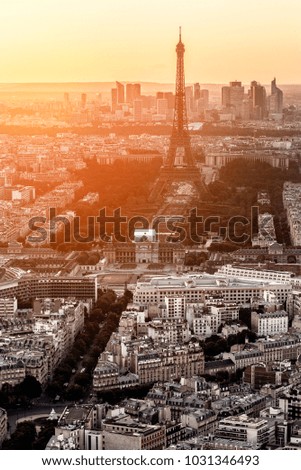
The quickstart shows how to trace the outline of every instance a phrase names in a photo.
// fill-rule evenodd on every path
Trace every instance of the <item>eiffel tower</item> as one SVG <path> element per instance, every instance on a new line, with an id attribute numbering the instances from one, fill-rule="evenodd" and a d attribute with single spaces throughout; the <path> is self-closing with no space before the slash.
<path id="1" fill-rule="evenodd" d="M 206 189 L 195 161 L 191 150 L 190 137 L 188 127 L 186 104 L 185 89 L 184 58 L 185 47 L 182 41 L 180 27 L 179 32 L 179 41 L 176 47 L 177 59 L 176 77 L 175 104 L 173 126 L 168 153 L 163 165 L 160 170 L 159 176 L 154 185 L 149 197 L 149 202 L 154 202 L 161 198 L 164 193 L 169 189 L 172 182 L 191 182 L 198 193 L 204 193 Z"/>

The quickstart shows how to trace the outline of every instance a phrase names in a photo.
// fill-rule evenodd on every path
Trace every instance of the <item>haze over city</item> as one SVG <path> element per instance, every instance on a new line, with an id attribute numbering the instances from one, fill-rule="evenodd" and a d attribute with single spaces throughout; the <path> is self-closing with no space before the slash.
<path id="1" fill-rule="evenodd" d="M 122 80 L 173 82 L 175 57 L 173 53 L 177 27 L 182 24 L 184 42 L 187 47 L 186 62 L 186 82 L 226 83 L 232 80 L 251 81 L 255 77 L 263 83 L 269 83 L 273 76 L 277 76 L 278 83 L 295 84 L 300 82 L 301 70 L 300 66 L 301 36 L 299 24 L 301 5 L 298 0 L 270 0 L 249 2 L 236 0 L 181 0 L 169 1 L 111 0 L 107 2 L 96 0 L 81 1 L 61 0 L 2 0 L 1 5 L 2 24 L 0 33 L 1 47 L 1 61 L 0 82 L 65 82 L 114 81 L 118 77 Z"/>

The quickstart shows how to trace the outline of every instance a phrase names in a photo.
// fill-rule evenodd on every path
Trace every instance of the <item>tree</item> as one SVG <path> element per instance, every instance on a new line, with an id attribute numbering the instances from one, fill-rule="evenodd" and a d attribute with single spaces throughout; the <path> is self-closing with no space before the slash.
<path id="1" fill-rule="evenodd" d="M 39 433 L 32 446 L 34 450 L 45 450 L 46 446 L 48 443 L 50 439 L 55 433 L 55 425 L 57 424 L 57 420 L 48 420 L 50 421 L 45 421 L 42 425 Z"/>
<path id="2" fill-rule="evenodd" d="M 188 266 L 194 266 L 195 264 L 195 258 L 194 254 L 190 254 L 186 256 L 185 257 L 185 265 Z"/>
<path id="3" fill-rule="evenodd" d="M 94 338 L 94 336 L 98 333 L 99 329 L 99 321 L 101 320 L 95 321 L 97 319 L 93 317 L 93 321 L 91 318 L 92 321 L 86 321 L 85 326 L 85 331 L 88 336 L 90 340 Z"/>
<path id="4" fill-rule="evenodd" d="M 239 319 L 248 326 L 249 329 L 251 326 L 251 308 L 241 308 L 239 312 Z"/>
<path id="5" fill-rule="evenodd" d="M 56 396 L 61 394 L 62 390 L 62 381 L 55 379 L 48 385 L 46 392 L 51 398 L 55 398 Z"/>
<path id="6" fill-rule="evenodd" d="M 206 356 L 212 357 L 216 355 L 217 355 L 218 351 L 217 346 L 216 348 L 216 343 L 212 341 L 208 342 L 206 342 L 204 346 L 204 351 Z"/>
<path id="7" fill-rule="evenodd" d="M 82 398 L 83 398 L 85 391 L 83 387 L 77 384 L 76 384 L 69 386 L 66 392 L 66 395 L 67 399 L 76 401 Z"/>
<path id="8" fill-rule="evenodd" d="M 78 256 L 76 260 L 78 264 L 83 265 L 89 264 L 88 262 L 89 256 L 87 252 L 81 252 L 79 256 Z"/>
<path id="9" fill-rule="evenodd" d="M 90 318 L 90 322 L 102 322 L 105 318 L 107 313 L 103 312 L 102 308 L 94 308 L 91 313 Z"/>
<path id="10" fill-rule="evenodd" d="M 31 450 L 33 447 L 33 443 L 36 437 L 36 429 L 34 424 L 30 421 L 25 421 L 17 424 L 16 430 L 11 436 L 10 440 L 5 440 L 2 445 L 2 449 L 9 450 Z"/>
<path id="11" fill-rule="evenodd" d="M 57 368 L 55 372 L 55 376 L 59 378 L 60 377 L 65 378 L 70 376 L 72 372 L 72 368 L 71 366 L 66 364 L 64 360 L 64 363 L 61 363 Z"/>
<path id="12" fill-rule="evenodd" d="M 70 352 L 65 358 L 61 364 L 63 366 L 68 367 L 69 372 L 75 367 L 77 363 L 77 359 L 75 354 L 72 352 Z"/>
<path id="13" fill-rule="evenodd" d="M 52 397 L 59 395 L 65 398 L 75 400 L 82 398 L 86 388 L 90 383 L 92 378 L 91 373 L 97 362 L 99 355 L 105 348 L 113 331 L 117 328 L 122 311 L 126 308 L 128 302 L 132 300 L 132 293 L 126 289 L 122 297 L 117 298 L 116 293 L 111 290 L 103 291 L 99 289 L 99 299 L 96 307 L 92 310 L 91 315 L 85 318 L 85 326 L 83 332 L 78 335 L 75 341 L 71 351 L 55 371 L 53 382 L 47 387 L 47 393 Z M 77 374 L 70 380 L 72 369 L 76 367 L 80 359 L 82 360 L 82 367 L 86 368 L 85 373 Z M 63 383 L 71 381 L 68 387 L 63 387 Z"/>
<path id="14" fill-rule="evenodd" d="M 19 385 L 19 389 L 20 393 L 24 395 L 30 399 L 32 399 L 40 396 L 42 392 L 42 388 L 40 382 L 34 377 L 30 375 L 27 375 L 24 379 Z"/>
<path id="15" fill-rule="evenodd" d="M 80 352 L 80 354 L 82 354 L 86 352 L 87 348 L 87 346 L 84 340 L 80 338 L 75 341 L 73 349 L 74 349 Z"/>
<path id="16" fill-rule="evenodd" d="M 74 383 L 83 387 L 85 387 L 89 384 L 90 380 L 90 376 L 89 373 L 83 372 L 81 373 L 79 373 L 74 376 Z"/>
<path id="17" fill-rule="evenodd" d="M 123 296 L 126 300 L 129 303 L 133 301 L 133 295 L 132 291 L 131 291 L 127 289 L 125 289 Z"/>
<path id="18" fill-rule="evenodd" d="M 96 358 L 91 355 L 86 355 L 83 360 L 82 363 L 83 367 L 85 367 L 88 372 L 89 370 L 89 372 L 93 370 L 97 363 L 97 358 Z"/>
<path id="19" fill-rule="evenodd" d="M 88 263 L 90 265 L 95 265 L 99 262 L 100 258 L 100 254 L 97 252 L 93 252 L 89 254 Z"/>
<path id="20" fill-rule="evenodd" d="M 95 358 L 98 358 L 101 352 L 101 349 L 98 345 L 93 342 L 92 348 L 91 348 L 89 352 L 91 356 L 91 357 Z"/>

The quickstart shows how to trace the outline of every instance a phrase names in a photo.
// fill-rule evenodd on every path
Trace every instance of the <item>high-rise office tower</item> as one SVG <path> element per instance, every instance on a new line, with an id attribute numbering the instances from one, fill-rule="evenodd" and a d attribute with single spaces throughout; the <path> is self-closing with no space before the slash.
<path id="1" fill-rule="evenodd" d="M 140 99 L 141 95 L 141 87 L 140 83 L 130 83 L 126 84 L 126 101 L 128 104 L 132 104 L 134 100 Z"/>
<path id="2" fill-rule="evenodd" d="M 81 108 L 85 109 L 86 107 L 87 98 L 87 94 L 86 93 L 82 93 L 81 96 Z"/>
<path id="3" fill-rule="evenodd" d="M 229 109 L 231 101 L 230 96 L 230 86 L 225 86 L 221 88 L 222 96 L 222 106 Z"/>
<path id="4" fill-rule="evenodd" d="M 117 81 L 116 80 L 117 97 L 117 103 L 119 104 L 123 104 L 125 101 L 124 85 L 121 83 Z"/>
<path id="5" fill-rule="evenodd" d="M 185 89 L 186 105 L 188 114 L 194 111 L 194 90 L 192 86 L 186 86 Z"/>
<path id="6" fill-rule="evenodd" d="M 259 120 L 265 118 L 267 114 L 267 104 L 266 91 L 265 87 L 261 85 L 256 81 L 252 81 L 251 86 L 249 92 L 249 96 L 251 107 L 251 118 Z"/>
<path id="7" fill-rule="evenodd" d="M 132 104 L 134 99 L 133 86 L 133 84 L 132 83 L 128 83 L 127 85 L 126 83 L 126 101 L 128 104 Z"/>
<path id="8" fill-rule="evenodd" d="M 167 115 L 168 111 L 168 103 L 167 99 L 163 98 L 159 99 L 158 98 L 156 102 L 157 108 L 157 114 L 162 115 Z"/>
<path id="9" fill-rule="evenodd" d="M 241 83 L 242 82 L 236 81 L 232 81 L 234 82 L 230 82 L 229 86 L 222 87 L 222 105 L 226 110 L 230 111 L 234 114 L 236 118 L 242 118 L 242 111 L 244 96 L 244 88 Z"/>
<path id="10" fill-rule="evenodd" d="M 134 99 L 138 99 L 141 95 L 141 84 L 139 83 L 135 83 L 134 86 Z"/>
<path id="11" fill-rule="evenodd" d="M 276 78 L 274 78 L 271 82 L 271 94 L 268 99 L 268 105 L 270 114 L 271 113 L 282 113 L 283 109 L 283 94 L 282 90 L 279 89 L 276 84 Z"/>
<path id="12" fill-rule="evenodd" d="M 194 100 L 196 101 L 200 99 L 200 85 L 199 83 L 195 83 L 194 86 Z"/>
<path id="13" fill-rule="evenodd" d="M 119 104 L 123 104 L 125 101 L 124 85 L 121 83 L 117 81 L 116 82 L 116 88 L 111 89 L 111 102 L 112 112 L 115 112 Z"/>
<path id="14" fill-rule="evenodd" d="M 70 100 L 69 93 L 65 92 L 67 93 L 64 93 L 64 106 L 65 110 L 69 110 L 70 108 Z"/>
<path id="15" fill-rule="evenodd" d="M 194 95 L 193 94 L 194 106 L 194 111 L 195 111 L 200 114 L 204 112 L 204 110 L 208 109 L 209 105 L 209 91 L 205 89 L 201 89 L 199 83 L 195 83 L 193 87 Z"/>
<path id="16" fill-rule="evenodd" d="M 175 97 L 173 92 L 157 92 L 156 95 L 156 99 L 166 99 L 168 104 L 168 109 L 173 109 L 175 104 Z"/>
<path id="17" fill-rule="evenodd" d="M 112 90 L 111 88 L 111 106 L 112 112 L 115 112 L 117 108 L 117 88 L 113 88 Z"/>
<path id="18" fill-rule="evenodd" d="M 143 102 L 141 99 L 135 99 L 133 102 L 133 112 L 134 120 L 140 122 L 142 121 Z"/>
<path id="19" fill-rule="evenodd" d="M 200 91 L 199 106 L 200 109 L 208 109 L 209 107 L 209 90 L 205 89 L 201 89 Z"/>

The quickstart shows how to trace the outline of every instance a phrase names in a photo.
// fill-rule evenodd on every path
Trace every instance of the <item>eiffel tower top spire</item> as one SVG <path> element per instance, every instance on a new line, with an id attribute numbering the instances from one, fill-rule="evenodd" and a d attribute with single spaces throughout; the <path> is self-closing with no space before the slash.
<path id="1" fill-rule="evenodd" d="M 179 39 L 178 43 L 176 47 L 176 49 L 178 60 L 179 58 L 179 53 L 183 59 L 182 55 L 183 57 L 185 50 L 185 49 L 184 45 L 182 41 L 181 26 L 179 28 Z"/>

